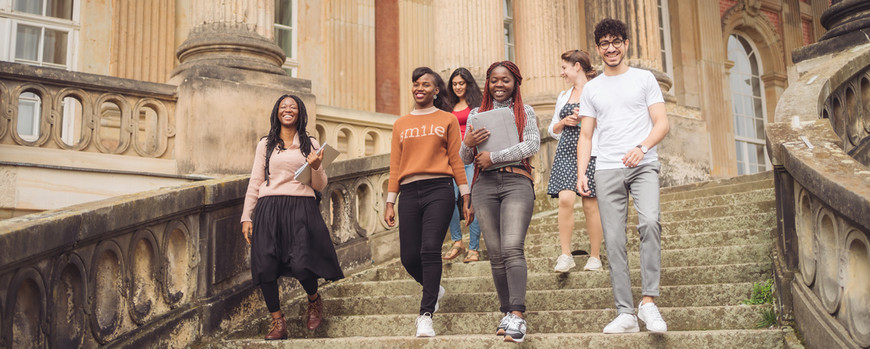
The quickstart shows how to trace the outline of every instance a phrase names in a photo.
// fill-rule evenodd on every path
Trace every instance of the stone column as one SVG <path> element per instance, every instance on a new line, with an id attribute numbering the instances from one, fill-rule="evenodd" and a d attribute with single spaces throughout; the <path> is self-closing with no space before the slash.
<path id="1" fill-rule="evenodd" d="M 375 3 L 375 53 L 375 89 L 376 97 L 375 108 L 376 112 L 401 115 L 401 109 L 398 101 L 400 97 L 399 46 L 399 11 L 398 0 L 380 0 Z"/>
<path id="2" fill-rule="evenodd" d="M 436 62 L 432 68 L 441 73 L 446 80 L 456 68 L 463 67 L 468 69 L 474 76 L 478 85 L 483 88 L 486 70 L 493 62 L 504 60 L 504 41 L 502 29 L 503 13 L 501 1 L 481 0 L 458 1 L 450 0 L 435 0 L 433 6 L 435 10 L 435 15 L 438 20 L 439 34 L 434 37 L 436 50 Z"/>
<path id="3" fill-rule="evenodd" d="M 579 2 L 575 0 L 524 0 L 514 2 L 517 64 L 524 77 L 522 88 L 524 103 L 532 105 L 553 104 L 560 91 L 565 90 L 568 86 L 560 76 L 560 54 L 571 49 L 585 49 L 581 35 L 582 17 L 575 15 L 581 12 Z M 549 122 L 552 112 L 548 115 L 538 115 L 539 123 Z"/>
<path id="4" fill-rule="evenodd" d="M 427 66 L 433 69 L 436 62 L 435 54 L 438 50 L 447 49 L 435 46 L 437 33 L 441 33 L 445 28 L 440 25 L 440 19 L 435 17 L 435 11 L 432 0 L 398 0 L 399 14 L 399 79 L 398 83 L 399 89 L 399 94 L 397 102 L 400 106 L 400 115 L 407 114 L 413 107 L 413 100 L 411 96 L 411 76 L 414 69 L 420 66 Z"/>
<path id="5" fill-rule="evenodd" d="M 167 80 L 175 62 L 171 53 L 174 47 L 176 0 L 160 0 L 154 1 L 138 0 L 118 1 L 113 8 L 112 37 L 110 68 L 111 75 L 123 78 L 163 83 Z"/>
<path id="6" fill-rule="evenodd" d="M 832 0 L 832 5 L 822 15 L 820 22 L 828 31 L 820 38 L 819 42 L 796 49 L 791 53 L 795 63 L 824 55 L 842 51 L 848 48 L 867 42 L 867 37 L 870 33 L 870 2 L 863 0 Z"/>
<path id="7" fill-rule="evenodd" d="M 211 65 L 283 75 L 287 74 L 281 68 L 285 59 L 285 54 L 273 40 L 274 2 L 270 0 L 225 0 L 221 1 L 205 0 L 191 0 L 189 12 L 193 18 L 191 29 L 186 40 L 177 48 L 176 55 L 181 64 L 173 71 L 173 76 L 195 65 Z"/>
<path id="8" fill-rule="evenodd" d="M 180 64 L 174 71 L 170 83 L 178 86 L 176 112 L 176 140 L 174 152 L 179 174 L 195 174 L 218 175 L 250 173 L 256 144 L 270 130 L 270 116 L 274 103 L 282 94 L 296 94 L 303 100 L 307 110 L 309 133 L 315 134 L 316 105 L 310 81 L 289 77 L 281 67 L 285 59 L 285 53 L 273 42 L 274 0 L 191 0 L 187 11 L 192 17 L 190 31 L 187 38 L 176 51 Z"/>
<path id="9" fill-rule="evenodd" d="M 627 24 L 630 45 L 627 55 L 631 66 L 650 70 L 655 76 L 664 94 L 669 91 L 672 85 L 672 81 L 663 71 L 661 59 L 661 41 L 658 28 L 659 16 L 656 0 L 621 0 L 617 1 L 586 1 L 586 18 L 588 47 L 594 48 L 594 26 L 601 20 L 605 18 L 611 18 L 620 20 Z M 596 61 L 600 63 L 600 59 L 594 54 Z"/>

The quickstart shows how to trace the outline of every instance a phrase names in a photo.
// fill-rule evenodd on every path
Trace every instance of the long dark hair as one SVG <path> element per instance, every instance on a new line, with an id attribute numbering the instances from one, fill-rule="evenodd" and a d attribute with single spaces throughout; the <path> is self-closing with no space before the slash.
<path id="1" fill-rule="evenodd" d="M 439 91 L 433 102 L 434 106 L 439 109 L 444 111 L 451 112 L 452 110 L 452 106 L 448 99 L 447 90 L 441 76 L 428 67 L 417 67 L 412 74 L 412 82 L 416 82 L 421 76 L 428 74 L 432 76 L 436 86 Z"/>
<path id="2" fill-rule="evenodd" d="M 455 105 L 459 102 L 459 98 L 456 94 L 452 87 L 452 82 L 456 76 L 460 76 L 466 83 L 465 100 L 471 109 L 481 106 L 482 96 L 481 91 L 472 74 L 465 68 L 461 67 L 454 70 L 447 82 L 448 86 L 448 96 L 451 103 L 451 112 Z"/>
<path id="3" fill-rule="evenodd" d="M 308 120 L 306 107 L 303 102 L 298 96 L 286 94 L 278 98 L 274 105 L 270 118 L 271 127 L 268 135 L 264 137 L 266 141 L 265 178 L 268 187 L 269 184 L 269 176 L 270 172 L 269 168 L 270 158 L 273 151 L 276 147 L 281 151 L 286 149 L 284 141 L 280 136 L 282 125 L 278 114 L 281 102 L 286 98 L 291 98 L 297 103 L 298 109 L 296 126 L 297 136 L 299 140 L 300 147 L 300 151 L 305 158 L 311 153 L 312 143 L 306 129 Z"/>

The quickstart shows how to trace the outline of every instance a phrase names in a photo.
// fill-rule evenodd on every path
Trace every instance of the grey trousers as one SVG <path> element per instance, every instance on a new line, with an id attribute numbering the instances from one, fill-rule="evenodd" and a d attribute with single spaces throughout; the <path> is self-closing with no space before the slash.
<path id="1" fill-rule="evenodd" d="M 505 313 L 513 311 L 525 312 L 525 299 L 528 268 L 524 253 L 524 242 L 533 211 L 535 197 L 532 183 L 528 178 L 518 174 L 503 172 L 481 172 L 478 181 L 474 183 L 472 191 L 472 204 L 483 235 L 490 261 L 495 286 L 500 302 L 500 312 Z"/>
<path id="2" fill-rule="evenodd" d="M 639 221 L 637 226 L 640 237 L 640 261 L 642 288 L 642 296 L 659 296 L 659 290 L 661 262 L 661 237 L 659 175 L 661 163 L 657 161 L 652 163 L 633 168 L 596 170 L 596 179 L 599 209 L 610 270 L 612 289 L 618 313 L 634 314 L 634 308 L 626 246 L 626 231 L 629 194 L 633 197 Z"/>

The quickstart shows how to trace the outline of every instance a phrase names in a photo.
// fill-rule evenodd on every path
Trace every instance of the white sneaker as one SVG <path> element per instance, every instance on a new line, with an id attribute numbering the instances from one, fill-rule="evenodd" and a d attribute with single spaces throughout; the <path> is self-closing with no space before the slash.
<path id="1" fill-rule="evenodd" d="M 663 319 L 655 303 L 648 303 L 644 304 L 641 302 L 638 306 L 638 318 L 644 322 L 648 331 L 656 333 L 662 333 L 667 332 L 667 324 Z"/>
<path id="2" fill-rule="evenodd" d="M 505 315 L 500 321 L 498 326 L 496 335 L 500 336 L 504 336 L 508 321 L 509 321 L 511 317 L 511 313 L 506 313 Z"/>
<path id="3" fill-rule="evenodd" d="M 562 254 L 557 258 L 556 265 L 553 271 L 559 272 L 563 272 L 561 273 L 568 272 L 572 268 L 576 266 L 574 259 L 568 255 Z"/>
<path id="4" fill-rule="evenodd" d="M 445 288 L 443 286 L 439 285 L 439 290 L 438 294 L 434 308 L 433 313 L 438 311 L 439 309 L 439 302 L 446 292 Z"/>
<path id="5" fill-rule="evenodd" d="M 434 330 L 433 325 L 431 314 L 427 312 L 422 315 L 418 316 L 416 320 L 416 337 L 433 337 L 436 335 Z"/>
<path id="6" fill-rule="evenodd" d="M 583 270 L 590 271 L 596 271 L 601 269 L 602 265 L 601 261 L 599 258 L 593 257 L 590 256 L 587 261 L 587 262 L 584 267 Z"/>
<path id="7" fill-rule="evenodd" d="M 619 315 L 603 329 L 603 333 L 607 334 L 630 333 L 634 333 L 639 332 L 639 328 L 637 320 L 635 316 L 631 314 L 626 314 L 624 313 Z"/>
<path id="8" fill-rule="evenodd" d="M 524 338 L 527 331 L 527 325 L 525 320 L 517 316 L 511 314 L 506 324 L 505 335 L 504 342 L 513 342 L 520 343 L 524 341 Z"/>

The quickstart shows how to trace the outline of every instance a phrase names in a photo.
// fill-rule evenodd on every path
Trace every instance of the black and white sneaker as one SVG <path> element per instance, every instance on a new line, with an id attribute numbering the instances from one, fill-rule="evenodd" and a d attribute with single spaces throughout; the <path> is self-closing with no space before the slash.
<path id="1" fill-rule="evenodd" d="M 527 329 L 526 321 L 524 319 L 512 314 L 511 314 L 506 327 L 504 341 L 507 342 L 514 342 L 518 343 L 523 342 Z"/>
<path id="2" fill-rule="evenodd" d="M 505 330 L 507 326 L 507 323 L 511 316 L 511 314 L 510 313 L 506 313 L 504 317 L 501 319 L 497 328 L 497 332 L 496 335 L 499 336 L 504 336 L 505 334 Z"/>

